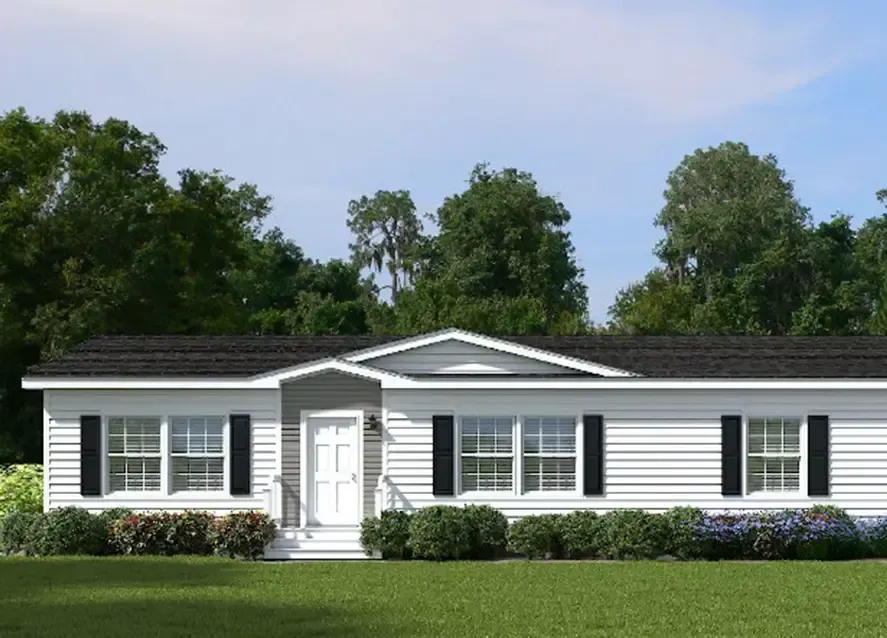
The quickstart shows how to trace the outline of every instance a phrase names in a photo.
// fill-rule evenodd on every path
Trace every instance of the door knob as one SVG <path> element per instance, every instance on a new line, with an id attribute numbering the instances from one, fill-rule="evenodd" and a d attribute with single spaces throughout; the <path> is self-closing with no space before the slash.
<path id="1" fill-rule="evenodd" d="M 358 481 L 357 480 L 357 475 L 354 473 L 352 473 L 351 476 L 351 480 L 354 482 Z"/>

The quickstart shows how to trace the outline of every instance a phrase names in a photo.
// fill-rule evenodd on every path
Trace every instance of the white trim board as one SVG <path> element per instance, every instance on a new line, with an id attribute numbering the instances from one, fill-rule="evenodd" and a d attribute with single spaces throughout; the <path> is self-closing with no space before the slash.
<path id="1" fill-rule="evenodd" d="M 250 389 L 279 389 L 282 382 L 329 372 L 338 372 L 383 383 L 391 381 L 410 382 L 411 378 L 369 366 L 336 359 L 328 359 L 308 363 L 254 377 L 244 378 L 221 378 L 203 377 L 199 378 L 167 377 L 23 377 L 22 387 L 27 390 L 68 389 L 229 389 L 233 390 Z"/>
<path id="2" fill-rule="evenodd" d="M 490 380 L 475 378 L 438 380 L 430 379 L 415 379 L 405 383 L 397 380 L 382 382 L 382 389 L 415 390 L 636 390 L 881 390 L 887 390 L 887 379 L 781 379 L 663 379 L 639 378 L 623 379 L 605 378 L 560 380 L 556 378 L 533 379 L 525 378 L 501 378 Z"/>
<path id="3" fill-rule="evenodd" d="M 352 364 L 356 368 L 374 373 L 355 375 L 379 380 L 382 389 L 447 390 L 634 390 L 641 389 L 680 390 L 887 390 L 887 379 L 808 379 L 786 378 L 758 379 L 692 379 L 618 378 L 560 379 L 548 377 L 539 379 L 523 378 L 506 378 L 486 379 L 480 375 L 446 380 L 416 379 L 379 371 L 362 365 Z M 292 371 L 283 379 L 277 377 L 239 380 L 212 378 L 89 378 L 27 377 L 23 379 L 22 389 L 41 390 L 228 390 L 278 389 L 282 380 L 289 380 L 335 370 L 349 375 L 351 367 L 338 362 L 323 362 Z"/>

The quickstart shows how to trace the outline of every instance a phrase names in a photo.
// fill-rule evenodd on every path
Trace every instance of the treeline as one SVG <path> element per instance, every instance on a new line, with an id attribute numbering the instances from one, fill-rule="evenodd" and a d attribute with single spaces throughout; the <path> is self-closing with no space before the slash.
<path id="1" fill-rule="evenodd" d="M 632 333 L 880 334 L 885 332 L 887 217 L 871 218 L 855 230 L 845 215 L 814 225 L 774 157 L 757 157 L 743 144 L 729 143 L 688 155 L 669 176 L 664 207 L 654 220 L 666 237 L 654 249 L 662 265 L 618 294 L 606 326 L 593 326 L 589 319 L 587 293 L 568 227 L 570 213 L 559 200 L 543 192 L 529 173 L 477 164 L 465 189 L 445 199 L 437 210 L 423 218 L 406 190 L 378 192 L 347 203 L 347 224 L 352 233 L 351 260 L 318 261 L 308 258 L 296 242 L 264 224 L 272 208 L 270 197 L 219 172 L 182 169 L 173 183 L 161 176 L 158 165 L 166 149 L 157 138 L 120 119 L 97 122 L 83 112 L 59 112 L 51 121 L 33 117 L 20 108 L 0 118 L 0 462 L 38 460 L 41 456 L 40 397 L 21 391 L 20 379 L 29 366 L 56 355 L 93 334 L 412 334 L 452 326 L 494 334 L 579 334 L 602 331 Z"/>

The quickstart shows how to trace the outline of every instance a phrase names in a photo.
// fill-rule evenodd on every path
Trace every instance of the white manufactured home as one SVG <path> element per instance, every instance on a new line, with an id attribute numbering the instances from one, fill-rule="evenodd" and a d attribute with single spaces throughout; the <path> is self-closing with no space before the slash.
<path id="1" fill-rule="evenodd" d="M 266 510 L 279 526 L 278 538 L 265 551 L 268 558 L 363 558 L 358 541 L 360 520 L 390 508 L 412 510 L 434 504 L 489 503 L 513 519 L 530 514 L 588 509 L 642 508 L 657 512 L 680 504 L 715 510 L 793 508 L 828 502 L 860 515 L 887 514 L 887 338 L 693 337 L 490 337 L 454 330 L 413 337 L 102 337 L 89 340 L 60 359 L 37 368 L 22 381 L 26 389 L 42 390 L 46 510 L 74 504 L 94 511 L 121 506 L 139 510 Z"/>

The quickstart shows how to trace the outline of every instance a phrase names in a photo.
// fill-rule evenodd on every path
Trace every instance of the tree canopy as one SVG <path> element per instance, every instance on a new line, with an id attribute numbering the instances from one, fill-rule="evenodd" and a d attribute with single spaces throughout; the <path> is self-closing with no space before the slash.
<path id="1" fill-rule="evenodd" d="M 85 113 L 63 111 L 46 120 L 17 109 L 0 116 L 0 463 L 41 458 L 40 397 L 21 389 L 20 380 L 30 366 L 61 353 L 93 334 L 413 334 L 452 326 L 493 334 L 581 334 L 598 331 L 639 334 L 887 334 L 887 213 L 855 225 L 845 214 L 815 224 L 775 157 L 754 155 L 745 144 L 730 142 L 688 154 L 667 177 L 663 208 L 651 217 L 664 236 L 653 249 L 659 265 L 618 294 L 605 327 L 590 323 L 584 271 L 577 259 L 570 230 L 570 213 L 558 198 L 545 192 L 528 171 L 476 164 L 464 186 L 423 217 L 408 190 L 379 191 L 342 204 L 352 236 L 350 259 L 319 261 L 307 256 L 296 240 L 267 224 L 273 201 L 255 185 L 240 183 L 221 172 L 184 168 L 170 181 L 159 170 L 164 144 L 123 119 L 96 121 Z M 887 189 L 876 196 L 887 205 Z"/>

